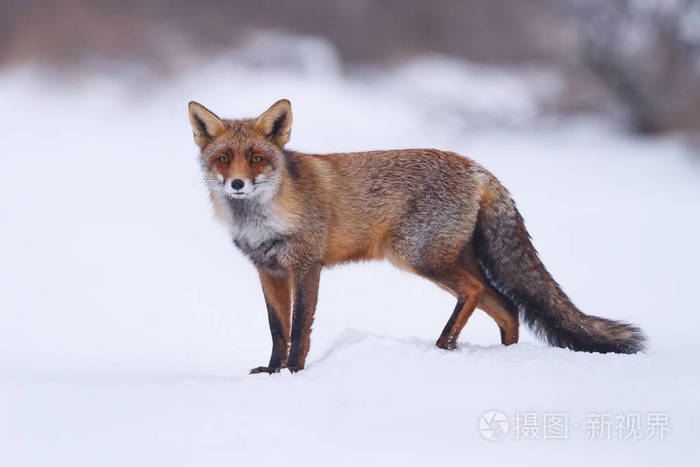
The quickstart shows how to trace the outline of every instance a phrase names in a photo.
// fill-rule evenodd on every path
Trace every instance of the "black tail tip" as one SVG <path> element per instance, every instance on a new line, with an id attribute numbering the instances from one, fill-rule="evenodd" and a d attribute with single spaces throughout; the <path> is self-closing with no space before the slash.
<path id="1" fill-rule="evenodd" d="M 573 342 L 573 350 L 601 353 L 635 354 L 646 350 L 648 339 L 641 329 L 633 325 L 627 323 L 609 320 L 604 320 L 599 318 L 600 322 L 605 322 L 604 329 L 598 329 L 584 336 L 577 342 Z"/>
<path id="2" fill-rule="evenodd" d="M 623 339 L 622 338 L 619 346 L 620 350 L 618 353 L 633 354 L 646 351 L 647 347 L 648 339 L 642 330 L 635 326 L 627 324 L 624 324 L 630 336 Z"/>
<path id="3" fill-rule="evenodd" d="M 637 327 L 628 323 L 580 314 L 575 323 L 557 324 L 549 326 L 526 319 L 527 324 L 533 324 L 536 334 L 551 345 L 576 351 L 598 353 L 636 354 L 644 351 L 647 347 L 647 336 Z"/>

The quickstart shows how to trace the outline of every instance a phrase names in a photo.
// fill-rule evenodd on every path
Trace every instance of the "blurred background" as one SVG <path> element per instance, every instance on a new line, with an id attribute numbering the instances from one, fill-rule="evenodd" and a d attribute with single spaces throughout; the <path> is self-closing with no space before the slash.
<path id="1" fill-rule="evenodd" d="M 370 67 L 393 68 L 421 56 L 436 54 L 493 69 L 548 71 L 558 80 L 555 87 L 550 80 L 536 102 L 538 116 L 602 115 L 621 122 L 634 132 L 649 134 L 676 132 L 687 134 L 700 132 L 700 2 L 693 0 L 506 0 L 495 2 L 487 0 L 353 0 L 246 1 L 242 0 L 98 0 L 1 0 L 0 5 L 0 64 L 6 68 L 29 63 L 55 68 L 73 77 L 92 71 L 124 72 L 124 79 L 137 71 L 162 79 L 255 42 L 260 46 L 246 58 L 251 65 L 300 66 L 301 56 L 290 49 L 289 39 L 263 45 L 259 41 L 279 33 L 320 40 L 328 49 L 344 74 L 351 74 Z M 313 51 L 305 58 L 314 62 Z M 128 64 L 131 70 L 119 70 Z"/>
<path id="2" fill-rule="evenodd" d="M 0 465 L 148 465 L 327 465 L 330 457 L 336 465 L 462 465 L 478 461 L 545 466 L 565 455 L 570 465 L 696 465 L 700 387 L 697 290 L 700 226 L 700 3 L 696 0 L 199 0 L 0 0 L 0 233 Z M 266 363 L 271 346 L 264 302 L 254 267 L 232 246 L 228 231 L 214 221 L 187 115 L 187 101 L 197 100 L 222 117 L 255 117 L 280 98 L 291 99 L 294 119 L 289 149 L 315 153 L 428 146 L 453 151 L 483 164 L 511 191 L 546 267 L 583 312 L 638 324 L 649 336 L 649 352 L 639 355 L 593 355 L 546 347 L 522 326 L 519 345 L 502 348 L 496 326 L 483 312 L 474 313 L 460 337 L 460 349 L 448 354 L 433 346 L 455 304 L 453 298 L 429 282 L 381 263 L 355 264 L 323 271 L 307 371 L 248 378 L 247 369 Z M 668 412 L 672 420 L 669 439 L 590 442 L 581 429 L 568 440 L 502 441 L 508 449 L 495 449 L 476 432 L 476 421 L 485 410 L 567 412 L 582 428 L 587 411 Z"/>

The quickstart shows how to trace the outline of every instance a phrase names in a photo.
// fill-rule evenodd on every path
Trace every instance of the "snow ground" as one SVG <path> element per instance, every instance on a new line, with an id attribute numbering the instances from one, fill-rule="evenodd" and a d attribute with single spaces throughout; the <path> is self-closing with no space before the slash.
<path id="1" fill-rule="evenodd" d="M 463 465 L 480 462 L 550 465 L 695 465 L 700 459 L 696 441 L 700 434 L 697 288 L 700 228 L 700 159 L 676 141 L 633 138 L 591 121 L 515 127 L 464 125 L 464 108 L 440 110 L 460 86 L 425 86 L 441 61 L 422 61 L 382 77 L 343 79 L 330 57 L 292 71 L 218 61 L 196 72 L 129 91 L 107 78 L 94 77 L 69 84 L 50 84 L 50 73 L 39 68 L 7 70 L 0 77 L 0 100 L 3 104 L 0 172 L 0 466 L 128 466 L 307 465 Z M 280 97 L 292 99 L 295 122 L 290 148 L 314 152 L 403 147 L 436 147 L 461 152 L 488 167 L 513 192 L 545 264 L 583 311 L 639 324 L 651 338 L 648 353 L 630 356 L 576 353 L 542 346 L 523 327 L 520 345 L 500 347 L 496 326 L 481 312 L 471 318 L 454 353 L 432 346 L 453 308 L 453 299 L 430 283 L 379 263 L 344 266 L 324 272 L 307 369 L 299 374 L 247 375 L 247 369 L 267 362 L 270 345 L 263 300 L 253 267 L 233 248 L 223 229 L 214 223 L 200 178 L 185 105 L 194 98 L 223 116 L 254 116 Z M 668 413 L 670 433 L 643 440 L 587 439 L 588 413 Z M 446 63 L 447 75 L 463 80 L 480 109 L 494 107 L 523 121 L 530 111 L 528 90 L 507 80 L 479 79 L 453 63 Z M 567 413 L 570 426 L 567 440 L 514 440 L 513 418 L 516 412 Z M 481 413 L 498 408 L 511 419 L 511 431 L 500 441 L 485 440 L 476 428 Z M 325 57 L 323 46 L 311 55 Z"/>

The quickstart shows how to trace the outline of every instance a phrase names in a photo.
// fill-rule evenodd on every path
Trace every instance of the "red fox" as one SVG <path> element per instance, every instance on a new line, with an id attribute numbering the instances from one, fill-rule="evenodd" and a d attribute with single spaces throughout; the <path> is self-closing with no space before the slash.
<path id="1" fill-rule="evenodd" d="M 189 116 L 196 143 L 201 150 L 201 165 L 215 211 L 231 232 L 235 244 L 256 265 L 265 298 L 272 341 L 272 352 L 268 365 L 252 369 L 250 373 L 277 372 L 286 367 L 293 372 L 303 369 L 308 351 L 321 269 L 349 261 L 383 259 L 430 280 L 456 297 L 457 304 L 435 345 L 443 349 L 455 349 L 459 334 L 476 307 L 482 309 L 498 324 L 502 345 L 518 343 L 519 314 L 534 332 L 552 346 L 591 352 L 635 353 L 644 349 L 645 336 L 636 326 L 584 314 L 576 308 L 543 266 L 511 196 L 494 175 L 471 160 L 454 153 L 430 149 L 395 150 L 317 155 L 284 150 L 291 134 L 292 114 L 290 101 L 281 99 L 256 119 L 223 120 L 197 102 L 189 102 Z"/>

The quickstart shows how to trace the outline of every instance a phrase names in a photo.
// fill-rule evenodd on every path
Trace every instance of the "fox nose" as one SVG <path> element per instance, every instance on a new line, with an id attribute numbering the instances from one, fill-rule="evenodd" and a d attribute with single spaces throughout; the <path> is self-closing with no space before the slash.
<path id="1" fill-rule="evenodd" d="M 243 188 L 245 183 L 244 182 L 243 180 L 239 179 L 234 179 L 231 183 L 231 187 L 236 190 L 239 190 Z"/>

